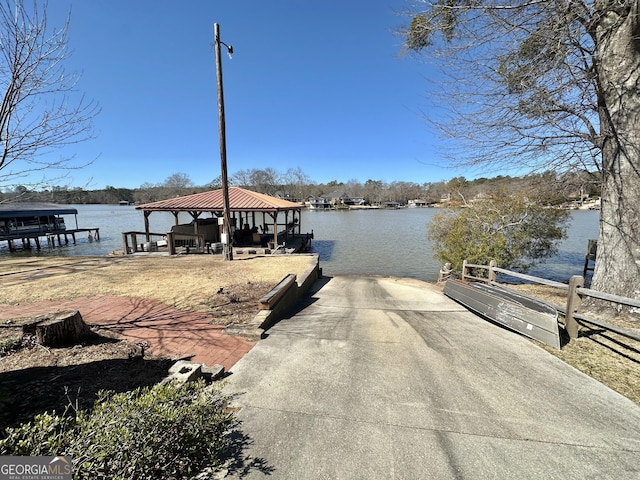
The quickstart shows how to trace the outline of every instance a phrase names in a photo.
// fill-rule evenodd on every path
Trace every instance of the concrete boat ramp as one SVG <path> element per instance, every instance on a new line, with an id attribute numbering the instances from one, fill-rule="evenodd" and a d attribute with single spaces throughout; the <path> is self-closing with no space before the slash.
<path id="1" fill-rule="evenodd" d="M 224 475 L 229 478 L 324 479 L 530 479 L 640 478 L 640 407 L 554 357 L 529 340 L 483 320 L 443 295 L 436 286 L 417 281 L 384 278 L 334 277 L 320 280 L 305 305 L 267 331 L 268 335 L 232 368 L 225 391 L 232 395 L 241 421 Z"/>

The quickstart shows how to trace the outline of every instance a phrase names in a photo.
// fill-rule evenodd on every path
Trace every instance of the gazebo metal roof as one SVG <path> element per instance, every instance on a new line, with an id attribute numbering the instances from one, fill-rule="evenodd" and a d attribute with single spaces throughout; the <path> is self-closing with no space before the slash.
<path id="1" fill-rule="evenodd" d="M 139 205 L 135 208 L 147 212 L 157 211 L 180 212 L 223 212 L 224 206 L 222 189 L 195 194 Z M 303 207 L 296 203 L 237 187 L 229 187 L 229 207 L 231 212 L 284 212 L 294 210 L 300 211 Z"/>

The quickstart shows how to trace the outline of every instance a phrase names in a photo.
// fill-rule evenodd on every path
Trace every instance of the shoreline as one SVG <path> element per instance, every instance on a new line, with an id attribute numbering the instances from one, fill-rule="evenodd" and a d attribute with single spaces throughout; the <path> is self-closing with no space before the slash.
<path id="1" fill-rule="evenodd" d="M 234 310 L 240 305 L 232 302 L 247 298 L 246 321 L 254 319 L 258 312 L 257 301 L 291 272 L 301 279 L 307 270 L 318 264 L 318 254 L 301 254 L 296 255 L 258 256 L 226 262 L 215 255 L 185 255 L 173 257 L 104 256 L 44 257 L 16 257 L 0 262 L 0 275 L 3 285 L 0 295 L 0 304 L 23 305 L 45 300 L 70 300 L 74 298 L 110 295 L 156 300 L 180 310 L 206 312 L 213 316 L 217 307 L 220 314 L 219 322 L 229 325 Z M 539 346 L 553 355 L 639 404 L 640 400 L 640 343 L 611 333 L 583 327 L 581 336 L 558 350 Z M 561 295 L 554 294 L 552 287 L 521 284 L 508 286 L 554 304 L 562 304 Z M 624 327 L 639 330 L 638 320 L 633 318 L 613 320 Z M 386 276 L 412 282 L 435 283 L 409 277 Z M 224 295 L 215 293 L 222 289 Z"/>

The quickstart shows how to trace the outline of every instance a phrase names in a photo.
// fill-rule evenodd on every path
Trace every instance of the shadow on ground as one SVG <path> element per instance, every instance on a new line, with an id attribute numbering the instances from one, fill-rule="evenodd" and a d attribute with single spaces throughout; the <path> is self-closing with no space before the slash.
<path id="1" fill-rule="evenodd" d="M 245 451 L 253 442 L 249 436 L 243 433 L 241 429 L 242 425 L 238 420 L 234 427 L 228 435 L 229 446 L 222 452 L 221 457 L 227 476 L 233 476 L 233 478 L 244 478 L 252 472 L 256 470 L 266 475 L 270 475 L 274 473 L 276 469 L 268 463 L 266 459 L 262 458 L 253 457 L 246 455 Z"/>
<path id="2" fill-rule="evenodd" d="M 33 367 L 0 373 L 0 433 L 7 427 L 15 427 L 22 423 L 30 421 L 38 414 L 54 411 L 60 415 L 72 404 L 74 408 L 91 409 L 99 391 L 104 390 L 119 392 L 129 391 L 139 387 L 154 385 L 166 377 L 169 368 L 173 362 L 169 359 L 144 359 L 139 355 L 130 358 L 101 360 L 86 363 L 64 366 Z"/>

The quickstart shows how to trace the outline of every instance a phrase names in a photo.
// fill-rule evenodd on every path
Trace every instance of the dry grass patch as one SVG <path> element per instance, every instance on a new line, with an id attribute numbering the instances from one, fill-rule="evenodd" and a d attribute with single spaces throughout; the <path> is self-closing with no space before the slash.
<path id="1" fill-rule="evenodd" d="M 560 351 L 544 346 L 547 351 L 579 370 L 604 384 L 640 405 L 640 342 L 616 334 L 596 327 L 584 325 L 580 327 L 579 338 L 567 343 Z M 563 306 L 566 302 L 566 292 L 552 287 L 537 285 L 515 285 L 509 286 L 522 292 L 558 306 Z M 610 309 L 609 313 L 585 313 L 585 315 L 597 320 L 611 324 L 640 333 L 640 319 L 637 315 L 625 314 L 614 315 Z"/>
<path id="2" fill-rule="evenodd" d="M 233 294 L 234 290 L 267 291 L 288 274 L 293 273 L 300 276 L 309 268 L 317 263 L 317 257 L 310 255 L 285 255 L 259 256 L 239 258 L 231 262 L 224 261 L 220 255 L 186 255 L 171 257 L 164 256 L 150 257 L 44 257 L 35 262 L 31 259 L 11 259 L 0 264 L 0 275 L 3 285 L 0 295 L 0 303 L 13 304 L 27 303 L 45 300 L 57 300 L 99 295 L 113 295 L 155 299 L 180 309 L 207 310 L 213 301 L 218 302 L 216 295 L 220 289 L 227 294 Z"/>

